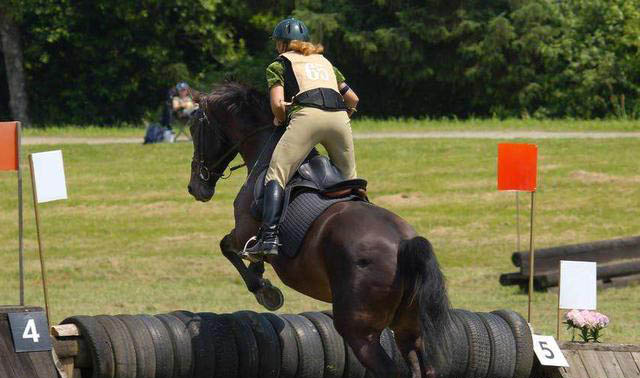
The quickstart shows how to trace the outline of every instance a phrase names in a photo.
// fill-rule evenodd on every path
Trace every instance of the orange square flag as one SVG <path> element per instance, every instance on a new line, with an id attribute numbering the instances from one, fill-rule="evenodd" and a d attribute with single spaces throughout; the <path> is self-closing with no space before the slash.
<path id="1" fill-rule="evenodd" d="M 509 190 L 518 191 L 535 192 L 537 188 L 537 163 L 538 147 L 534 144 L 523 144 L 503 143 L 498 145 L 498 190 L 505 191 Z"/>
<path id="2" fill-rule="evenodd" d="M 18 122 L 0 122 L 0 171 L 17 171 L 19 159 L 18 154 Z"/>

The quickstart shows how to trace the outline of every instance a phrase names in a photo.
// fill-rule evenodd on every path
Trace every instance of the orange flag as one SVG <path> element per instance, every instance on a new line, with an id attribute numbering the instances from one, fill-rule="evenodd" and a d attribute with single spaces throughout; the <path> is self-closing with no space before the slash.
<path id="1" fill-rule="evenodd" d="M 0 122 L 0 171 L 17 171 L 19 162 L 18 153 L 18 122 Z"/>
<path id="2" fill-rule="evenodd" d="M 538 147 L 534 144 L 498 144 L 498 190 L 509 190 L 535 192 L 537 187 L 537 163 Z"/>

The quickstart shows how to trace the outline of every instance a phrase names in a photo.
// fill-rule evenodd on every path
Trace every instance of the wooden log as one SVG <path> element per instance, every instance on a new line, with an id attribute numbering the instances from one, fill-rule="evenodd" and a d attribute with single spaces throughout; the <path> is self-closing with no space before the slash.
<path id="1" fill-rule="evenodd" d="M 597 279 L 607 281 L 617 277 L 630 276 L 634 276 L 640 274 L 640 260 L 633 261 L 602 265 L 597 266 Z M 559 271 L 551 272 L 537 274 L 534 278 L 534 287 L 538 290 L 543 290 L 550 287 L 558 286 L 559 280 Z"/>
<path id="2" fill-rule="evenodd" d="M 513 273 L 509 273 L 501 274 L 499 280 L 499 281 L 502 286 L 506 286 L 519 285 L 525 284 L 529 281 L 527 276 L 523 276 L 520 272 L 515 272 Z"/>
<path id="3" fill-rule="evenodd" d="M 56 337 L 65 337 L 80 336 L 81 334 L 79 328 L 74 324 L 65 324 L 61 325 L 55 325 L 51 327 L 51 334 Z"/>
<path id="4" fill-rule="evenodd" d="M 626 352 L 640 352 L 640 345 L 634 344 L 619 344 L 597 343 L 568 342 L 562 342 L 558 344 L 561 350 L 588 350 L 603 351 Z"/>
<path id="5" fill-rule="evenodd" d="M 633 237 L 561 246 L 535 250 L 535 264 L 536 270 L 541 272 L 551 270 L 557 270 L 557 265 L 560 260 L 581 261 L 593 261 L 604 263 L 624 259 L 640 259 L 640 236 Z M 528 251 L 521 251 L 512 253 L 512 261 L 516 267 L 520 267 L 522 273 L 528 272 L 529 266 L 529 255 Z"/>

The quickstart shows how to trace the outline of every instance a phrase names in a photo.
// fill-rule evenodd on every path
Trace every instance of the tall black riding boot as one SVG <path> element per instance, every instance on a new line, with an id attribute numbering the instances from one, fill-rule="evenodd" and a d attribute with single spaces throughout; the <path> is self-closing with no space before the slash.
<path id="1" fill-rule="evenodd" d="M 277 255 L 279 246 L 278 227 L 282 210 L 284 195 L 284 190 L 277 181 L 273 180 L 267 183 L 265 188 L 264 195 L 263 224 L 258 233 L 258 239 L 255 245 L 246 249 L 246 252 L 250 255 L 264 256 L 271 255 Z"/>

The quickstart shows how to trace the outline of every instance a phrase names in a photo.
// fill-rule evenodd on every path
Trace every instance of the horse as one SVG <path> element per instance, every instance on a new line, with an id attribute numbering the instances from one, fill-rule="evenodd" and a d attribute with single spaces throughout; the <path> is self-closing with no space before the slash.
<path id="1" fill-rule="evenodd" d="M 292 259 L 285 256 L 269 256 L 267 260 L 284 284 L 305 295 L 332 304 L 334 326 L 361 362 L 376 378 L 400 377 L 400 369 L 386 353 L 380 343 L 381 332 L 387 327 L 393 330 L 397 346 L 414 378 L 437 377 L 437 360 L 446 361 L 449 357 L 446 329 L 449 325 L 449 303 L 444 278 L 430 242 L 417 234 L 411 225 L 394 213 L 365 201 L 350 201 L 333 204 L 315 220 L 304 239 L 299 255 Z M 247 167 L 247 179 L 233 202 L 235 227 L 220 243 L 222 252 L 238 270 L 250 291 L 255 293 L 269 284 L 263 277 L 264 263 L 252 261 L 247 268 L 239 254 L 246 242 L 257 233 L 260 224 L 249 214 L 256 177 L 250 174 L 264 146 L 273 133 L 272 114 L 266 96 L 252 87 L 233 81 L 217 84 L 209 94 L 194 92 L 193 97 L 199 103 L 201 114 L 190 126 L 194 149 L 188 191 L 198 201 L 207 202 L 214 196 L 216 184 L 238 153 Z"/>

